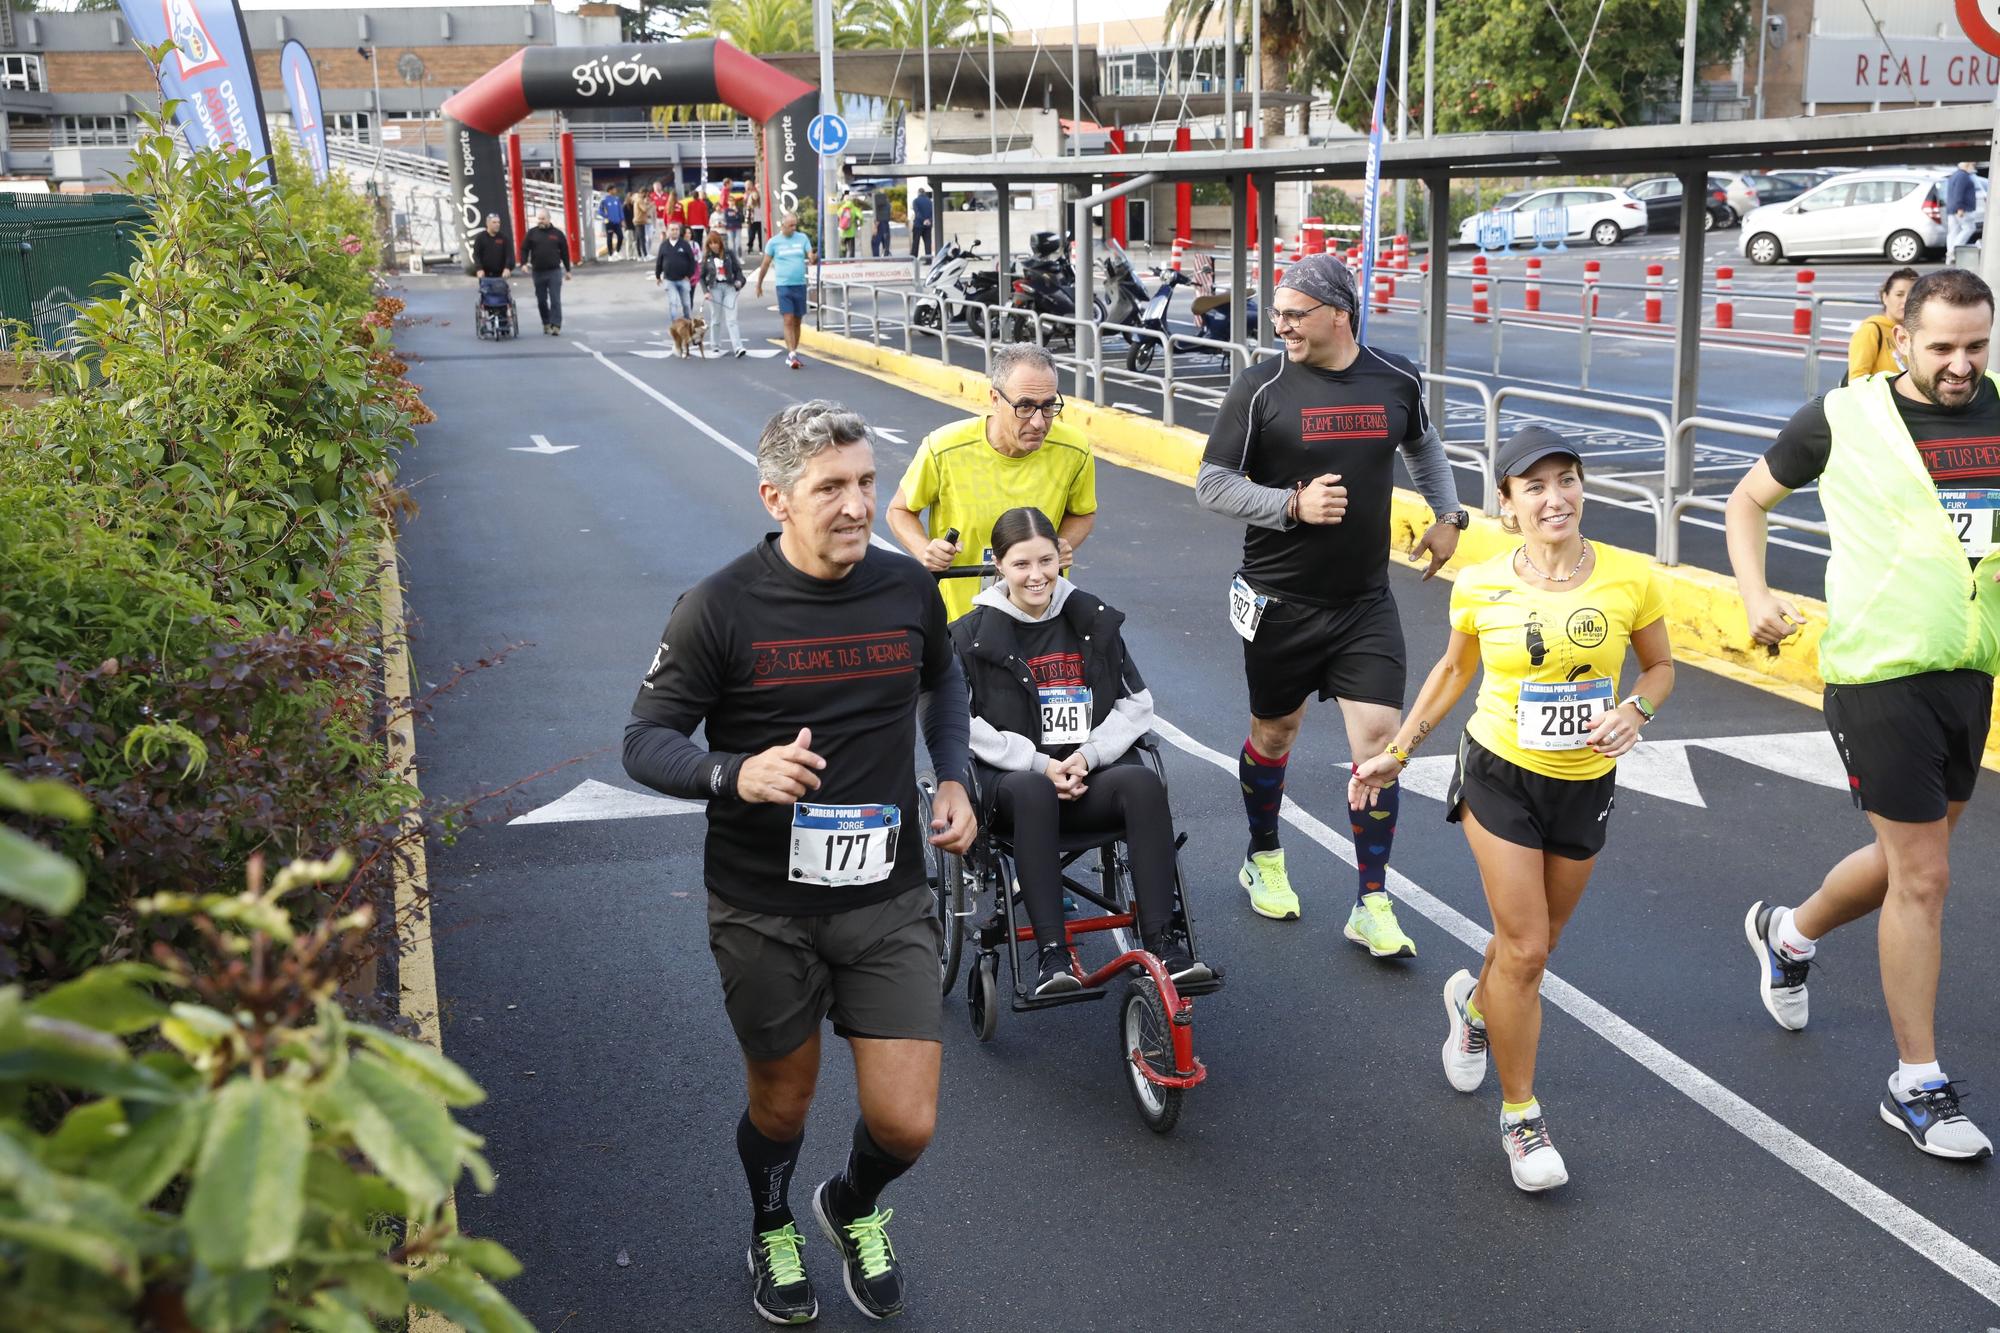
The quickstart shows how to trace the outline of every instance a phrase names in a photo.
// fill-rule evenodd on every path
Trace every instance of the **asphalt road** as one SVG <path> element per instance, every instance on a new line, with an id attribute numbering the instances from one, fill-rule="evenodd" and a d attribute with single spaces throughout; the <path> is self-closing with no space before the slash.
<path id="1" fill-rule="evenodd" d="M 1233 880 L 1244 837 L 1231 757 L 1246 726 L 1238 652 L 1221 604 L 1241 536 L 1174 482 L 1101 465 L 1098 532 L 1084 549 L 1078 580 L 1119 607 L 1173 738 L 1168 767 L 1205 954 L 1228 970 L 1228 988 L 1196 1003 L 1195 1049 L 1211 1070 L 1174 1135 L 1156 1138 L 1137 1121 L 1117 1061 L 1111 1003 L 1003 1017 L 994 1043 L 974 1043 L 961 994 L 948 999 L 941 1132 L 926 1159 L 885 1198 L 910 1281 L 909 1328 L 1034 1328 L 1861 1330 L 1896 1324 L 1955 1330 L 2000 1326 L 2000 1212 L 1992 1169 L 1924 1158 L 1874 1114 L 1893 1056 L 1865 925 L 1823 945 L 1809 1033 L 1783 1033 L 1762 1012 L 1739 922 L 1751 898 L 1798 899 L 1865 828 L 1827 774 L 1818 712 L 1689 667 L 1626 775 L 1607 856 L 1553 964 L 1538 1086 L 1573 1182 L 1549 1197 L 1515 1191 L 1496 1138 L 1497 1085 L 1461 1097 L 1440 1077 L 1441 983 L 1472 959 L 1485 913 L 1469 854 L 1432 795 L 1408 799 L 1393 865 L 1417 960 L 1378 964 L 1339 937 L 1354 882 L 1342 837 L 1345 742 L 1325 709 L 1311 718 L 1291 773 L 1296 815 L 1284 834 L 1307 915 L 1289 926 L 1250 915 Z M 545 809 L 588 781 L 630 792 L 617 752 L 630 702 L 673 598 L 768 529 L 743 457 L 771 410 L 809 394 L 841 397 L 878 423 L 883 474 L 895 477 L 922 433 L 955 413 L 888 383 L 818 362 L 792 373 L 770 359 L 692 363 L 663 359 L 650 280 L 620 269 L 573 282 L 565 337 L 491 346 L 472 340 L 469 283 L 417 278 L 405 294 L 423 323 L 400 336 L 438 418 L 403 467 L 423 509 L 403 537 L 418 678 L 427 685 L 510 643 L 521 648 L 442 695 L 418 744 L 425 792 L 457 800 L 569 763 L 513 792 L 511 814 Z M 731 1150 L 742 1079 L 705 942 L 698 814 L 478 826 L 430 857 L 445 1047 L 491 1094 L 466 1120 L 487 1138 L 499 1191 L 459 1197 L 465 1226 L 508 1244 L 527 1266 L 506 1290 L 539 1328 L 574 1333 L 763 1328 L 746 1301 L 744 1184 Z M 1987 961 L 2000 910 L 1973 873 L 1948 908 L 1941 1049 L 1992 1130 L 2000 1118 L 1980 1092 L 2000 1084 L 1989 1026 L 2000 985 Z M 798 1180 L 800 1197 L 841 1164 L 854 1111 L 850 1064 L 832 1042 Z M 1415 678 L 1443 644 L 1448 586 L 1395 574 Z M 808 1241 L 826 1328 L 860 1328 L 827 1244 Z M 1958 864 L 1991 867 L 2000 847 L 1990 785 L 1961 827 Z M 765 348 L 776 319 L 757 303 L 746 319 Z M 1440 784 L 1435 764 L 1410 780 L 1416 794 Z"/>

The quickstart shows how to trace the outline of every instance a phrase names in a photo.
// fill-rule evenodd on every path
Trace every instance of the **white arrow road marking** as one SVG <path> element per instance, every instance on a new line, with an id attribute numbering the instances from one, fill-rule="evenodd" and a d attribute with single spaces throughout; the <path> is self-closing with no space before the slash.
<path id="1" fill-rule="evenodd" d="M 623 789 L 595 780 L 586 780 L 563 797 L 509 821 L 510 826 L 519 825 L 640 818 L 705 813 L 704 804 Z"/>
<path id="2" fill-rule="evenodd" d="M 891 443 L 904 446 L 907 442 L 900 430 L 871 424 L 870 429 L 871 433 Z"/>
<path id="3" fill-rule="evenodd" d="M 526 452 L 544 455 L 552 455 L 578 448 L 580 446 L 568 445 L 552 445 L 544 435 L 533 434 L 529 437 L 533 442 L 533 446 L 513 446 L 510 451 Z"/>
<path id="4" fill-rule="evenodd" d="M 1822 730 L 1817 731 L 1703 739 L 1688 742 L 1729 756 L 1742 762 L 1834 789 L 1846 791 L 1849 787 L 1845 769 L 1832 736 Z"/>

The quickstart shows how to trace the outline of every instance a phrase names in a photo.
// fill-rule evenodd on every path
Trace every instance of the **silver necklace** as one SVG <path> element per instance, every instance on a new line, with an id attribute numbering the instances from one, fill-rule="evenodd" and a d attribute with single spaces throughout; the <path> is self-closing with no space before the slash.
<path id="1" fill-rule="evenodd" d="M 1592 552 L 1587 539 L 1582 539 L 1581 551 L 1577 562 L 1567 575 L 1545 573 L 1537 568 L 1528 554 L 1525 543 L 1518 550 L 1519 557 L 1529 572 L 1540 578 L 1559 583 L 1568 583 L 1577 577 Z"/>

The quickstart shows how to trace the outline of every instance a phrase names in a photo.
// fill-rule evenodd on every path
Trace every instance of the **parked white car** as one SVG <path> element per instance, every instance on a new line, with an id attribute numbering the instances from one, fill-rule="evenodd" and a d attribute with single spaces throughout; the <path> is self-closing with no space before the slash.
<path id="1" fill-rule="evenodd" d="M 1725 193 L 1725 203 L 1733 216 L 1730 225 L 1737 222 L 1760 206 L 1761 202 L 1752 180 L 1742 172 L 1718 171 L 1710 174 L 1710 181 L 1720 183 Z"/>
<path id="2" fill-rule="evenodd" d="M 1477 245 L 1483 223 L 1504 223 L 1512 243 L 1533 244 L 1536 239 L 1537 217 L 1543 210 L 1559 208 L 1564 211 L 1566 239 L 1586 238 L 1600 246 L 1611 246 L 1627 236 L 1642 234 L 1648 229 L 1645 204 L 1620 187 L 1561 187 L 1513 192 L 1503 196 L 1487 211 L 1463 220 L 1458 237 L 1460 244 Z"/>
<path id="3" fill-rule="evenodd" d="M 1912 264 L 1943 248 L 1947 236 L 1942 204 L 1944 173 L 1931 168 L 1862 170 L 1837 176 L 1790 201 L 1758 208 L 1743 219 L 1739 251 L 1754 264 L 1769 265 L 1785 260 L 1840 255 L 1880 255 L 1893 264 Z M 1982 177 L 1979 192 L 1983 214 L 1985 183 Z"/>

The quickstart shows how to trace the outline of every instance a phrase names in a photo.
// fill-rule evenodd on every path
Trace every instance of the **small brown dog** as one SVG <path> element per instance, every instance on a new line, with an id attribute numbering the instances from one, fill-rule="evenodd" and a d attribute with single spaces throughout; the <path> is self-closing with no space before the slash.
<path id="1" fill-rule="evenodd" d="M 685 358 L 689 356 L 689 347 L 693 347 L 705 358 L 703 345 L 706 323 L 704 319 L 683 317 L 674 320 L 670 326 L 670 331 L 678 356 Z"/>

